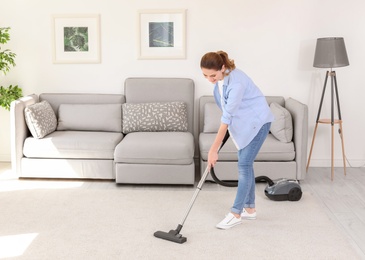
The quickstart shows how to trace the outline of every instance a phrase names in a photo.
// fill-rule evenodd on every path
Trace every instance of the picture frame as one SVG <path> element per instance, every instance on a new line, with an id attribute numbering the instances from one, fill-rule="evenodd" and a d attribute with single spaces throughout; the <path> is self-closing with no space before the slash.
<path id="1" fill-rule="evenodd" d="M 53 15 L 53 63 L 101 63 L 100 46 L 100 15 L 96 14 L 83 14 L 79 15 Z"/>
<path id="2" fill-rule="evenodd" d="M 138 54 L 138 59 L 186 59 L 186 9 L 177 9 L 175 10 L 139 10 L 138 15 L 138 41 L 139 45 Z"/>

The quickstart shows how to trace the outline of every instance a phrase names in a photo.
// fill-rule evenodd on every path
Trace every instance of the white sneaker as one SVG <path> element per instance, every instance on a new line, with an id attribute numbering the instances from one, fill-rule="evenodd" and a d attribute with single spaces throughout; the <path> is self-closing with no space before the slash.
<path id="1" fill-rule="evenodd" d="M 226 215 L 226 216 L 221 222 L 216 225 L 217 228 L 222 229 L 228 229 L 232 227 L 242 223 L 242 222 L 241 218 L 236 218 L 231 212 Z"/>
<path id="2" fill-rule="evenodd" d="M 244 219 L 251 220 L 255 220 L 257 215 L 256 212 L 256 211 L 252 213 L 248 213 L 244 208 L 241 214 L 241 218 Z"/>

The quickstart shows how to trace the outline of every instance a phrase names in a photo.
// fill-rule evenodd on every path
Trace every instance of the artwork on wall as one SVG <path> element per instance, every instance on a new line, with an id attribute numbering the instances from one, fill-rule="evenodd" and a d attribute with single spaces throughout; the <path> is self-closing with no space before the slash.
<path id="1" fill-rule="evenodd" d="M 139 59 L 186 59 L 186 42 L 185 38 L 186 22 L 186 10 L 141 10 L 138 15 L 139 25 Z"/>
<path id="2" fill-rule="evenodd" d="M 53 63 L 100 63 L 100 17 L 97 15 L 53 15 L 53 46 L 54 50 L 53 55 Z"/>

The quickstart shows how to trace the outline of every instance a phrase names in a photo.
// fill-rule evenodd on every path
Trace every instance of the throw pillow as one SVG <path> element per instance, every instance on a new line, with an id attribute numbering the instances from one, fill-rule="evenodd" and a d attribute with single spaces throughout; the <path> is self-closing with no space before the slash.
<path id="1" fill-rule="evenodd" d="M 270 130 L 273 136 L 277 138 L 279 141 L 284 142 L 291 142 L 293 137 L 293 131 L 292 118 L 290 113 L 288 110 L 277 103 L 274 102 L 270 104 L 270 108 L 273 114 L 274 114 L 275 120 L 272 122 Z"/>
<path id="2" fill-rule="evenodd" d="M 186 132 L 188 128 L 187 117 L 187 105 L 183 102 L 159 102 L 155 103 L 125 103 L 122 105 L 123 117 L 123 133 L 125 134 L 133 132 L 148 132 L 173 131 Z"/>
<path id="3" fill-rule="evenodd" d="M 55 131 L 57 127 L 57 119 L 55 114 L 51 106 L 48 102 L 44 100 L 44 101 L 28 106 L 24 109 L 26 123 L 31 133 L 34 138 L 40 139 L 51 133 Z"/>
<path id="4" fill-rule="evenodd" d="M 57 130 L 65 130 L 88 131 L 122 132 L 122 108 L 121 104 L 60 104 L 58 112 L 58 125 Z"/>

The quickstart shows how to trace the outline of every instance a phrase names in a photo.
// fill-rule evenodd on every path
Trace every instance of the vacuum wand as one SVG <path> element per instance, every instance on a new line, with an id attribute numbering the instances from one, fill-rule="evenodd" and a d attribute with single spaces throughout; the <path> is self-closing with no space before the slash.
<path id="1" fill-rule="evenodd" d="M 198 184 L 193 196 L 190 202 L 185 214 L 180 223 L 175 230 L 170 230 L 169 232 L 157 231 L 154 234 L 155 237 L 163 239 L 182 244 L 183 243 L 187 241 L 187 238 L 182 236 L 180 232 L 184 224 L 199 193 L 207 177 L 210 172 L 210 169 L 213 173 L 213 166 L 211 169 L 209 165 L 208 165 L 205 170 L 201 179 Z M 224 145 L 228 139 L 230 135 L 229 136 L 229 131 L 227 131 L 222 141 L 222 143 L 218 151 L 219 152 L 220 150 Z M 215 173 L 213 177 L 217 179 L 215 175 Z"/>
<path id="2" fill-rule="evenodd" d="M 187 238 L 182 236 L 180 232 L 187 218 L 196 199 L 208 175 L 210 171 L 208 170 L 210 169 L 209 165 L 208 165 L 199 183 L 198 184 L 196 189 L 187 209 L 185 214 L 180 223 L 175 230 L 170 230 L 169 232 L 157 231 L 154 234 L 155 237 L 163 239 L 182 244 L 183 243 L 187 241 Z"/>

